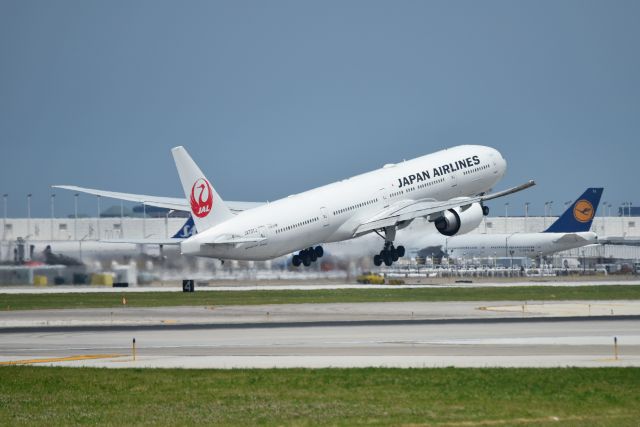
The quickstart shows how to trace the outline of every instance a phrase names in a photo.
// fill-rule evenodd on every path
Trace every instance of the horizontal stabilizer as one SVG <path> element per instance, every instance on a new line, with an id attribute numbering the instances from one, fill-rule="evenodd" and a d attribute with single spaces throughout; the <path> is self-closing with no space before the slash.
<path id="1" fill-rule="evenodd" d="M 578 234 L 572 233 L 567 233 L 563 235 L 558 239 L 554 240 L 553 243 L 560 244 L 571 244 L 575 243 L 584 242 L 588 240 Z"/>

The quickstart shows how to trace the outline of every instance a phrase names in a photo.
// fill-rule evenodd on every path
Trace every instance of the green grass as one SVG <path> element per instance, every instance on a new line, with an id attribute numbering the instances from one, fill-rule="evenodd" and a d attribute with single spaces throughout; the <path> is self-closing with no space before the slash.
<path id="1" fill-rule="evenodd" d="M 197 291 L 193 293 L 168 292 L 128 293 L 23 294 L 0 294 L 0 310 L 24 310 L 33 309 L 118 307 L 122 305 L 122 295 L 126 297 L 128 306 L 139 307 L 239 305 L 310 303 L 417 301 L 490 301 L 573 300 L 640 299 L 640 285 L 613 285 L 603 286 L 556 287 L 550 286 L 466 288 L 432 288 L 386 289 L 292 290 L 238 291 Z"/>
<path id="2" fill-rule="evenodd" d="M 443 425 L 451 426 L 510 425 L 637 426 L 640 419 L 640 368 L 500 369 L 395 369 L 181 370 L 125 369 L 121 370 L 31 367 L 2 367 L 0 374 L 0 425 L 75 425 L 79 424 L 122 425 L 350 425 Z"/>

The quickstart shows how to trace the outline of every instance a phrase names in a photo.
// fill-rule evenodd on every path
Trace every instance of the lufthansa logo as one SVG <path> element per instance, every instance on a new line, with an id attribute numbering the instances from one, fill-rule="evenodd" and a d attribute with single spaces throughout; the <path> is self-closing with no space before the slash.
<path id="1" fill-rule="evenodd" d="M 592 205 L 589 201 L 582 199 L 577 202 L 574 207 L 573 211 L 574 217 L 577 221 L 585 223 L 593 219 L 594 215 L 594 210 Z"/>

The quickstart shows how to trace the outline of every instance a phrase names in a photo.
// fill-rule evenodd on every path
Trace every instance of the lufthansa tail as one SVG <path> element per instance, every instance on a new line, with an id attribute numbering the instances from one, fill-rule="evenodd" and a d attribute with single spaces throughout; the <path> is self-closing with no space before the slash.
<path id="1" fill-rule="evenodd" d="M 599 203 L 604 188 L 589 188 L 544 232 L 552 233 L 556 233 L 584 232 L 589 231 Z"/>
<path id="2" fill-rule="evenodd" d="M 233 215 L 199 168 L 183 147 L 179 146 L 172 149 L 172 153 L 181 182 L 186 197 L 189 202 L 193 219 L 197 230 L 201 232 L 207 229 L 223 222 L 233 217 Z"/>

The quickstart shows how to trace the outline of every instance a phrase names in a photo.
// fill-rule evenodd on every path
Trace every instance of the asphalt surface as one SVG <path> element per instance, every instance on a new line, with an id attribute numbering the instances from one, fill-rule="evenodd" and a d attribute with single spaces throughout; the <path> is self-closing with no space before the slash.
<path id="1" fill-rule="evenodd" d="M 186 307 L 124 310 L 113 324 L 103 322 L 109 314 L 104 309 L 3 312 L 0 318 L 0 364 L 16 363 L 63 366 L 220 368 L 350 367 L 381 366 L 395 367 L 486 366 L 516 366 L 539 367 L 566 366 L 640 366 L 640 314 L 637 301 L 559 302 L 528 305 L 523 312 L 521 303 L 488 302 L 317 304 L 212 308 Z M 609 314 L 579 315 L 589 304 L 594 313 L 604 312 Z M 11 316 L 23 326 L 9 325 Z M 610 314 L 613 305 L 621 314 Z M 135 361 L 133 355 L 133 338 L 136 342 Z M 49 317 L 54 324 L 42 324 Z M 617 358 L 613 338 L 617 338 Z"/>

